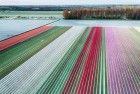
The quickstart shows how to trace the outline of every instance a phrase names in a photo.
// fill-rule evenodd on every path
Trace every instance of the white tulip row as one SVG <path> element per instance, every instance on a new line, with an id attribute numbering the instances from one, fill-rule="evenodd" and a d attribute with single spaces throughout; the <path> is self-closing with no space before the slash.
<path id="1" fill-rule="evenodd" d="M 78 37 L 82 35 L 85 29 L 85 27 L 73 27 L 67 31 L 51 43 L 36 54 L 16 69 L 2 79 L 0 81 L 0 94 L 33 94 L 37 92 L 37 91 L 42 85 L 47 78 L 51 73 L 53 70 L 58 64 L 65 54 L 76 40 Z"/>
<path id="2" fill-rule="evenodd" d="M 133 27 L 139 32 L 140 32 L 140 27 Z"/>

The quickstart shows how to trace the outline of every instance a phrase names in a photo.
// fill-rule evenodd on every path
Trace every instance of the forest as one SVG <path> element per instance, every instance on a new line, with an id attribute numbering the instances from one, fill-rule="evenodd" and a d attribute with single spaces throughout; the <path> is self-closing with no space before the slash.
<path id="1" fill-rule="evenodd" d="M 101 8 L 103 9 L 93 8 L 88 9 L 90 8 L 82 8 L 80 9 L 67 9 L 63 11 L 64 20 L 65 19 L 90 19 L 88 20 L 95 19 L 122 19 L 126 20 L 124 19 L 140 20 L 140 8 L 103 8 L 105 9 Z"/>

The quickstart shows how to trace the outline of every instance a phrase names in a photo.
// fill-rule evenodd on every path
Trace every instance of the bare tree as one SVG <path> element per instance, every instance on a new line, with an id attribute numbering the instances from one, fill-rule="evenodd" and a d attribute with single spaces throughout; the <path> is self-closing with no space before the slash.
<path id="1" fill-rule="evenodd" d="M 97 9 L 89 8 L 91 9 L 87 8 L 83 8 L 79 9 L 74 9 L 64 10 L 63 15 L 65 19 L 93 19 L 91 18 L 96 19 L 140 19 L 140 9 L 124 8 L 109 8 L 101 9 L 101 8 L 99 9 L 95 8 Z"/>

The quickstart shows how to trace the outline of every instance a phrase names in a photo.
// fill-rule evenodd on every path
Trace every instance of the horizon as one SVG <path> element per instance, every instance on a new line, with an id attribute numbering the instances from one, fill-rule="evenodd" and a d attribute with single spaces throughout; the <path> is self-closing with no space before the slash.
<path id="1" fill-rule="evenodd" d="M 82 5 L 78 4 L 80 5 L 0 5 L 1 6 L 139 6 L 140 4 L 101 4 L 97 5 L 91 4 L 84 5 L 80 4 Z"/>
<path id="2" fill-rule="evenodd" d="M 122 0 L 124 1 L 118 0 L 107 0 L 109 1 L 103 0 L 87 0 L 89 1 L 83 0 L 70 0 L 72 1 L 63 0 L 59 1 L 61 0 L 46 0 L 48 1 L 44 0 L 33 0 L 35 1 L 29 0 L 31 1 L 27 0 L 21 0 L 23 1 L 15 0 L 0 0 L 0 5 L 41 5 L 39 6 L 43 5 L 41 6 L 46 5 L 55 5 L 53 6 L 58 5 L 58 6 L 61 5 L 59 6 L 66 5 L 138 5 L 140 4 L 140 0 Z"/>

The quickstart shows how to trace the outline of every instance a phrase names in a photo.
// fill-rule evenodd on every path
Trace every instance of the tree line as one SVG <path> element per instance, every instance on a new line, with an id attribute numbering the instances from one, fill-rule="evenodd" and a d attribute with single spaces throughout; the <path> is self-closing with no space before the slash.
<path id="1" fill-rule="evenodd" d="M 128 8 L 124 9 L 120 8 L 113 8 L 115 9 L 111 8 L 113 9 L 108 8 L 102 9 L 91 9 L 85 8 L 83 9 L 67 9 L 63 11 L 63 15 L 65 19 L 129 19 L 140 20 L 140 9 L 132 9 Z"/>

